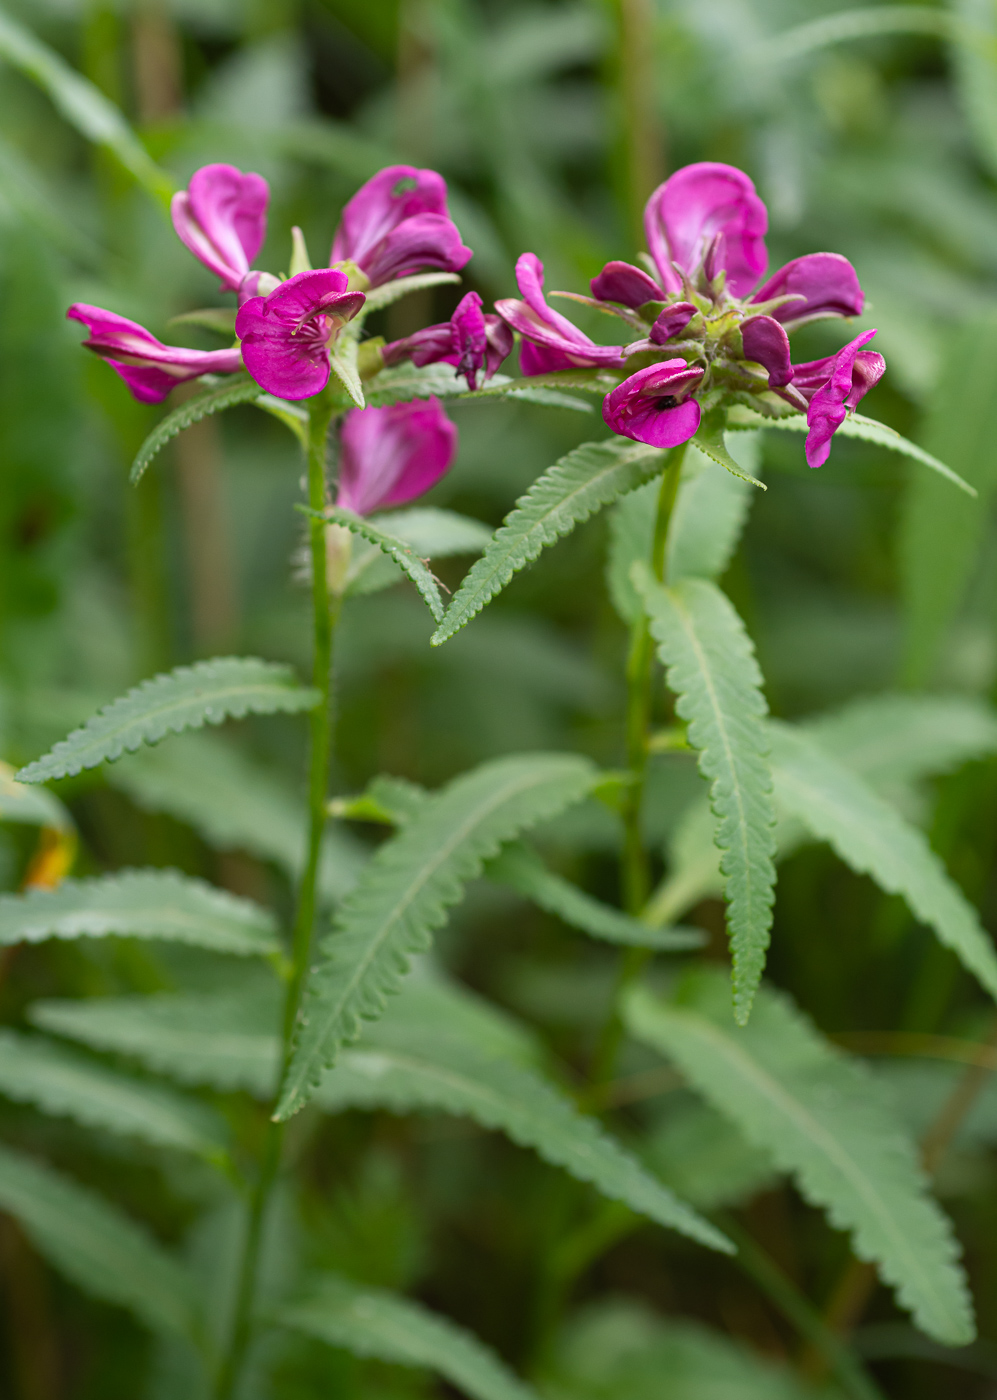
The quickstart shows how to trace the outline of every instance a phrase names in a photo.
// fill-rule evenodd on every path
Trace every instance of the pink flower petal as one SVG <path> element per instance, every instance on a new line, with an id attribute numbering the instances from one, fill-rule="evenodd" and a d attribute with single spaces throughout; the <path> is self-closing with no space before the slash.
<path id="1" fill-rule="evenodd" d="M 350 258 L 367 274 L 372 286 L 423 270 L 457 271 L 468 262 L 473 252 L 464 245 L 448 213 L 446 183 L 438 173 L 405 165 L 386 167 L 362 186 L 347 204 L 333 242 L 330 260 L 334 264 Z"/>
<path id="2" fill-rule="evenodd" d="M 165 345 L 139 324 L 116 314 L 91 305 L 76 303 L 67 310 L 67 317 L 82 322 L 91 333 L 83 345 L 105 358 L 126 382 L 136 398 L 149 403 L 162 401 L 176 384 L 209 373 L 232 373 L 243 367 L 239 348 L 207 352 Z"/>
<path id="3" fill-rule="evenodd" d="M 379 408 L 355 409 L 345 415 L 341 436 L 340 471 L 337 505 L 364 516 L 384 507 L 405 504 L 426 492 L 450 469 L 456 452 L 458 431 L 435 398 Z"/>
<path id="4" fill-rule="evenodd" d="M 363 293 L 347 291 L 348 277 L 337 269 L 318 269 L 298 274 L 277 286 L 268 296 L 248 299 L 237 312 L 236 327 L 246 368 L 261 387 L 281 398 L 295 400 L 310 397 L 324 389 L 330 374 L 329 346 L 341 325 L 355 315 L 365 301 Z"/>
<path id="5" fill-rule="evenodd" d="M 750 318 L 742 323 L 741 332 L 745 359 L 761 364 L 769 373 L 768 383 L 770 388 L 782 387 L 790 383 L 794 377 L 789 340 L 785 329 L 773 317 L 764 315 Z"/>
<path id="6" fill-rule="evenodd" d="M 524 375 L 551 372 L 555 369 L 586 367 L 609 364 L 618 365 L 622 362 L 621 346 L 599 346 L 566 318 L 548 306 L 543 293 L 543 265 L 533 253 L 525 253 L 517 260 L 516 269 L 517 282 L 524 300 L 506 299 L 495 302 L 496 309 L 505 321 L 534 346 L 542 347 L 544 354 L 536 355 L 524 345 L 521 351 L 521 368 Z"/>
<path id="7" fill-rule="evenodd" d="M 266 211 L 269 195 L 268 183 L 258 174 L 244 174 L 231 165 L 217 164 L 201 168 L 192 177 L 187 191 L 175 194 L 171 206 L 174 229 L 192 253 L 220 278 L 224 290 L 236 290 L 262 245 L 266 231 Z"/>
<path id="8" fill-rule="evenodd" d="M 797 294 L 801 300 L 786 303 L 769 313 L 776 319 L 786 325 L 794 328 L 816 319 L 834 316 L 851 317 L 860 315 L 864 306 L 864 296 L 854 269 L 845 257 L 831 253 L 814 253 L 792 260 L 777 271 L 753 297 L 753 301 L 764 302 L 783 295 Z"/>
<path id="9" fill-rule="evenodd" d="M 702 369 L 689 367 L 683 359 L 675 359 L 646 367 L 625 380 L 605 397 L 603 408 L 604 421 L 618 434 L 660 448 L 670 448 L 689 440 L 698 429 L 701 416 L 700 404 L 686 395 L 702 377 Z"/>
<path id="10" fill-rule="evenodd" d="M 826 377 L 816 389 L 811 390 L 807 421 L 809 430 L 805 447 L 808 464 L 812 469 L 821 466 L 828 459 L 833 435 L 844 421 L 848 411 L 854 408 L 868 390 L 878 381 L 885 369 L 885 360 L 875 352 L 866 352 L 859 358 L 861 348 L 875 336 L 876 330 L 869 330 L 856 338 L 830 359 L 799 366 L 794 373 L 794 388 L 799 374 L 806 387 L 801 391 L 805 393 L 819 373 L 826 373 Z"/>
<path id="11" fill-rule="evenodd" d="M 590 283 L 592 295 L 599 300 L 612 302 L 636 309 L 648 302 L 663 299 L 664 292 L 651 277 L 642 269 L 622 261 L 610 261 Z"/>
<path id="12" fill-rule="evenodd" d="M 717 234 L 723 234 L 726 244 L 725 261 L 728 289 L 737 297 L 747 295 L 764 270 L 767 259 L 764 238 L 767 227 L 767 212 L 749 177 L 736 168 L 721 163 L 703 162 L 681 168 L 652 193 L 645 210 L 645 227 L 648 244 L 664 288 L 670 292 L 682 291 L 682 282 L 672 263 L 676 263 L 690 276 L 700 266 Z"/>

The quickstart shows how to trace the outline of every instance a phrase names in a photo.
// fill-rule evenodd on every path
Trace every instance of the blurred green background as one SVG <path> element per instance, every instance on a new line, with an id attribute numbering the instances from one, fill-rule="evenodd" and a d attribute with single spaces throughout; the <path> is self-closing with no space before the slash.
<path id="1" fill-rule="evenodd" d="M 270 233 L 259 266 L 286 269 L 294 222 L 322 262 L 344 202 L 381 165 L 401 160 L 439 169 L 449 181 L 452 214 L 475 253 L 464 280 L 488 301 L 513 293 L 516 255 L 537 252 L 550 285 L 580 292 L 605 261 L 637 253 L 643 199 L 668 172 L 695 159 L 731 161 L 751 174 L 770 210 L 770 266 L 817 248 L 844 253 L 855 263 L 889 371 L 862 408 L 924 444 L 979 488 L 975 504 L 893 455 L 841 439 L 821 472 L 807 471 L 798 439 L 764 442 L 766 482 L 724 585 L 755 637 L 773 713 L 794 718 L 896 685 L 993 696 L 997 661 L 997 68 L 979 33 L 997 34 L 992 0 L 857 11 L 818 0 L 614 0 L 554 3 L 472 0 L 6 0 L 6 8 L 125 109 L 154 157 L 183 183 L 200 164 L 226 160 L 271 183 Z M 239 652 L 309 665 L 308 599 L 295 581 L 300 463 L 291 437 L 248 406 L 202 423 L 178 439 L 133 490 L 126 470 L 160 411 L 135 404 L 111 369 L 78 349 L 79 327 L 62 319 L 70 301 L 92 302 L 138 320 L 162 338 L 215 349 L 211 333 L 167 322 L 189 309 L 222 303 L 212 278 L 179 244 L 161 210 L 108 156 L 85 142 L 25 75 L 0 65 L 0 737 L 7 762 L 24 763 L 139 678 L 203 655 Z M 350 602 L 341 631 L 337 790 L 354 792 L 380 770 L 434 785 L 471 764 L 514 749 L 580 747 L 611 767 L 621 761 L 623 631 L 601 576 L 607 522 L 597 518 L 524 574 L 461 637 L 431 653 L 429 616 L 408 586 Z M 353 1115 L 326 1127 L 309 1165 L 311 1251 L 368 1281 L 408 1288 L 483 1335 L 517 1365 L 530 1364 L 558 1286 L 553 1244 L 580 1212 L 580 1190 L 506 1143 L 451 1123 Z M 289 900 L 273 830 L 256 841 L 211 812 L 255 785 L 272 827 L 301 789 L 302 735 L 292 720 L 191 737 L 61 786 L 82 834 L 75 872 L 171 864 L 242 892 Z M 905 910 L 815 847 L 782 866 L 770 970 L 829 1034 L 974 1035 L 986 1016 L 981 995 Z M 756 1351 L 785 1357 L 796 1344 L 778 1315 L 734 1268 L 660 1231 L 633 1230 L 577 1280 L 575 1303 L 598 1309 L 562 1341 L 565 1368 L 592 1393 L 658 1395 L 653 1374 L 613 1380 L 612 1350 L 650 1326 L 640 1304 L 704 1321 Z M 168 1370 L 133 1324 L 59 1283 L 7 1221 L 0 1235 L 1 1391 L 22 1400 L 170 1397 Z M 603 1009 L 612 957 L 481 886 L 440 937 L 444 957 L 461 978 L 536 1023 L 568 1064 L 583 1054 Z M 605 432 L 597 415 L 469 402 L 451 409 L 461 434 L 458 464 L 429 500 L 497 524 L 526 485 L 569 446 Z M 174 1165 L 3 1105 L 3 1128 L 179 1237 L 207 1188 Z M 210 962 L 121 945 L 25 950 L 0 981 L 3 1020 L 34 998 L 209 984 Z M 741 1201 L 753 1231 L 805 1289 L 820 1297 L 847 1258 L 843 1240 L 735 1144 L 718 1145 L 743 1176 L 702 1202 Z M 919 815 L 957 880 L 994 927 L 997 764 L 971 763 L 921 791 Z M 997 1342 L 952 1365 L 906 1328 L 884 1294 L 868 1312 L 866 1347 L 890 1396 L 990 1396 L 997 1381 Z M 973 1140 L 938 1185 L 965 1242 L 984 1336 L 997 1337 L 997 1166 L 989 1143 Z M 300 1345 L 278 1368 L 280 1400 L 330 1393 L 392 1397 L 431 1393 L 431 1381 Z M 607 899 L 616 899 L 614 826 L 586 809 L 562 824 L 572 872 Z M 689 755 L 658 760 L 648 816 L 659 842 L 699 783 Z M 666 1148 L 689 1107 L 681 1091 L 626 1108 L 621 1130 Z M 409 298 L 371 328 L 394 337 L 448 315 L 459 294 L 446 288 Z M 32 827 L 0 827 L 0 882 L 16 890 L 35 846 Z M 796 358 L 826 355 L 841 342 L 835 326 L 808 328 Z M 706 900 L 694 920 L 719 936 L 721 906 Z M 732 1389 L 674 1391 L 685 1400 L 757 1393 Z M 466 565 L 446 560 L 440 572 L 452 587 Z"/>

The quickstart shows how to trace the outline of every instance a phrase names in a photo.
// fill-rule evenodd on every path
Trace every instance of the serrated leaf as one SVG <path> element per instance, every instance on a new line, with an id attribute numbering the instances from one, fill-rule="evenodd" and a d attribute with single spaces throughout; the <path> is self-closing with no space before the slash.
<path id="1" fill-rule="evenodd" d="M 750 1142 L 768 1152 L 779 1168 L 793 1173 L 805 1198 L 826 1210 L 835 1226 L 853 1231 L 853 1248 L 860 1258 L 874 1261 L 922 1329 L 947 1345 L 964 1345 L 974 1338 L 972 1309 L 950 1224 L 930 1196 L 914 1147 L 870 1074 L 825 1040 L 783 994 L 760 989 L 754 1014 L 746 1028 L 729 1027 L 723 977 L 703 969 L 691 977 L 678 1003 L 665 1004 L 640 987 L 625 998 L 624 1013 L 631 1033 L 666 1054 L 705 1098 L 738 1125 Z"/>
<path id="2" fill-rule="evenodd" d="M 731 603 L 715 585 L 702 579 L 686 579 L 668 588 L 656 583 L 648 568 L 634 565 L 634 583 L 643 596 L 650 626 L 680 716 L 689 722 L 688 740 L 699 752 L 699 769 L 711 784 L 710 801 L 716 821 L 714 839 L 720 851 L 733 963 L 734 1011 L 739 1024 L 745 1024 L 763 970 L 771 925 L 775 878 L 775 841 L 771 778 L 766 758 L 768 743 L 763 721 L 767 708 L 761 689 L 762 679 L 749 637 Z"/>
<path id="3" fill-rule="evenodd" d="M 437 622 L 442 619 L 444 611 L 436 580 L 426 564 L 405 541 L 384 531 L 371 521 L 345 509 L 330 506 L 322 513 L 309 512 L 328 522 L 337 524 L 366 540 L 392 559 L 414 584 Z"/>
<path id="4" fill-rule="evenodd" d="M 199 1329 L 194 1304 L 195 1286 L 182 1267 L 141 1227 L 96 1194 L 26 1156 L 4 1147 L 0 1148 L 0 1207 L 16 1217 L 41 1254 L 73 1283 L 92 1296 L 127 1309 L 154 1331 L 196 1338 Z"/>
<path id="5" fill-rule="evenodd" d="M 730 1253 L 731 1247 L 723 1235 L 660 1183 L 602 1129 L 597 1120 L 580 1114 L 570 1100 L 533 1070 L 483 1053 L 463 1036 L 448 1034 L 446 1020 L 435 1027 L 395 1025 L 381 1021 L 372 1028 L 359 1046 L 345 1050 L 334 1068 L 325 1075 L 315 1095 L 315 1102 L 327 1111 L 338 1112 L 348 1107 L 386 1108 L 394 1112 L 436 1111 L 469 1117 L 484 1127 L 500 1130 L 521 1146 L 531 1147 L 546 1161 L 595 1186 L 604 1195 L 711 1248 Z"/>
<path id="6" fill-rule="evenodd" d="M 224 1120 L 205 1105 L 159 1085 L 135 1079 L 42 1038 L 22 1035 L 7 1029 L 0 1029 L 0 1094 L 15 1101 L 31 1103 L 47 1114 L 68 1117 L 82 1124 L 217 1160 L 225 1151 L 228 1137 Z"/>
<path id="7" fill-rule="evenodd" d="M 422 559 L 444 558 L 462 554 L 480 554 L 492 537 L 491 529 L 479 521 L 450 511 L 426 507 L 378 514 L 376 521 L 378 527 L 407 545 Z M 366 548 L 354 549 L 346 579 L 346 596 L 367 594 L 401 581 L 400 569 L 375 544 Z"/>
<path id="8" fill-rule="evenodd" d="M 67 939 L 115 935 L 175 941 L 234 955 L 265 955 L 280 951 L 275 918 L 262 907 L 174 870 L 125 870 L 114 875 L 82 880 L 66 880 L 54 889 L 35 889 L 22 894 L 0 895 L 0 946 L 39 942 L 52 938 Z"/>
<path id="9" fill-rule="evenodd" d="M 592 897 L 572 883 L 549 870 L 537 853 L 522 843 L 510 843 L 484 870 L 490 880 L 506 885 L 571 926 L 597 939 L 615 944 L 675 951 L 700 946 L 704 936 L 696 929 L 660 928 L 655 929 Z"/>
<path id="10" fill-rule="evenodd" d="M 788 726 L 774 721 L 771 725 L 772 771 L 778 803 L 800 821 L 819 840 L 828 841 L 843 860 L 859 873 L 869 874 L 885 891 L 902 895 L 918 919 L 933 928 L 941 943 L 950 948 L 997 1000 L 997 954 L 974 909 L 950 877 L 920 830 L 911 825 L 856 774 Z"/>
<path id="11" fill-rule="evenodd" d="M 479 560 L 464 579 L 431 643 L 439 645 L 457 632 L 506 586 L 516 572 L 538 557 L 544 547 L 554 544 L 597 511 L 661 472 L 666 458 L 661 451 L 615 437 L 607 441 L 586 444 L 568 453 L 544 473 L 519 500 Z"/>
<path id="12" fill-rule="evenodd" d="M 841 436 L 863 440 L 907 456 L 926 465 L 971 496 L 977 496 L 976 489 L 940 460 L 886 425 L 853 412 L 849 414 L 836 431 Z M 809 431 L 804 415 L 793 414 L 776 418 L 770 418 L 738 404 L 729 410 L 729 427 L 773 428 L 803 433 Z"/>
<path id="13" fill-rule="evenodd" d="M 358 1285 L 338 1275 L 323 1274 L 310 1293 L 299 1302 L 283 1305 L 274 1316 L 279 1324 L 355 1354 L 396 1364 L 432 1369 L 473 1400 L 536 1400 L 535 1392 L 513 1374 L 477 1337 L 420 1304 L 383 1290 Z"/>
<path id="14" fill-rule="evenodd" d="M 594 411 L 593 406 L 569 394 L 556 390 L 540 387 L 511 387 L 504 397 L 515 401 L 536 404 L 544 407 L 559 408 L 589 414 Z"/>
<path id="15" fill-rule="evenodd" d="M 19 783 L 13 777 L 14 770 L 6 764 L 0 763 L 0 820 L 31 825 L 37 825 L 65 831 L 73 830 L 73 822 L 68 812 L 60 801 L 48 791 Z"/>
<path id="16" fill-rule="evenodd" d="M 42 782 L 75 774 L 138 749 L 142 744 L 154 744 L 169 734 L 251 714 L 294 713 L 312 708 L 319 701 L 319 692 L 301 686 L 290 667 L 253 658 L 230 657 L 207 660 L 150 678 L 101 710 L 83 726 L 55 745 L 50 753 L 23 768 L 17 776 L 22 782 Z"/>
<path id="17" fill-rule="evenodd" d="M 185 429 L 206 417 L 243 403 L 249 403 L 263 395 L 264 389 L 247 376 L 240 375 L 211 386 L 200 394 L 187 400 L 161 420 L 144 441 L 131 467 L 130 480 L 133 484 L 138 482 L 151 462 L 167 443 Z"/>
<path id="18" fill-rule="evenodd" d="M 359 1035 L 362 1018 L 377 1018 L 388 996 L 398 989 L 412 955 L 430 946 L 432 932 L 444 923 L 446 909 L 460 899 L 465 884 L 479 875 L 484 861 L 497 854 L 500 846 L 537 822 L 553 816 L 584 797 L 595 781 L 597 771 L 589 761 L 574 755 L 536 753 L 499 759 L 461 776 L 428 799 L 417 816 L 378 849 L 338 911 L 332 932 L 322 943 L 323 961 L 312 974 L 300 1018 L 293 1056 L 280 1097 L 278 1116 L 285 1119 L 303 1105 L 324 1068 L 332 1063 L 341 1045 Z"/>
<path id="19" fill-rule="evenodd" d="M 466 391 L 466 383 L 451 365 L 436 363 L 419 368 L 409 362 L 395 367 L 387 368 L 365 383 L 365 392 L 368 405 L 379 407 L 426 397 L 455 397 Z"/>
<path id="20" fill-rule="evenodd" d="M 44 91 L 64 118 L 88 140 L 108 150 L 116 159 L 159 204 L 168 207 L 175 185 L 172 177 L 152 160 L 121 112 L 94 84 L 70 67 L 61 56 L 7 14 L 0 13 L 0 57 L 23 73 Z"/>
<path id="21" fill-rule="evenodd" d="M 429 272 L 399 278 L 368 290 L 365 294 L 366 300 L 357 319 L 361 319 L 372 312 L 389 306 L 413 292 L 447 284 L 459 284 L 461 279 L 458 274 L 450 272 Z"/>
<path id="22" fill-rule="evenodd" d="M 517 396 L 525 391 L 540 390 L 581 390 L 601 397 L 618 385 L 627 372 L 616 374 L 596 369 L 576 369 L 526 377 L 512 378 L 496 376 L 472 395 L 477 398 Z M 468 391 L 466 397 L 473 397 Z"/>

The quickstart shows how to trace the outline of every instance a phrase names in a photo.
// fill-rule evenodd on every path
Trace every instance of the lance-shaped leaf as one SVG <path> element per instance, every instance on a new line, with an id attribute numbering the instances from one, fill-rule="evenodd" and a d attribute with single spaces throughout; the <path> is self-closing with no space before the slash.
<path id="1" fill-rule="evenodd" d="M 255 713 L 298 712 L 312 708 L 320 699 L 317 691 L 300 686 L 290 667 L 252 658 L 214 658 L 148 679 L 94 715 L 86 724 L 55 745 L 49 753 L 19 771 L 20 782 L 42 782 L 73 775 L 138 749 L 142 744 L 155 744 L 167 735 Z"/>
<path id="2" fill-rule="evenodd" d="M 280 950 L 274 916 L 258 905 L 172 870 L 132 870 L 105 877 L 64 881 L 56 889 L 35 889 L 23 894 L 0 896 L 0 946 L 58 938 L 63 939 L 115 935 L 176 941 L 235 955 L 271 954 Z"/>
<path id="3" fill-rule="evenodd" d="M 771 722 L 772 770 L 779 805 L 787 810 L 819 840 L 828 841 L 843 860 L 858 872 L 869 874 L 886 892 L 901 894 L 919 919 L 933 928 L 940 941 L 951 949 L 997 1000 L 997 954 L 973 907 L 948 875 L 922 832 L 908 822 L 857 775 L 786 724 Z"/>
<path id="4" fill-rule="evenodd" d="M 480 554 L 492 538 L 492 531 L 480 521 L 446 510 L 424 507 L 377 514 L 377 525 L 385 533 L 403 542 L 421 559 L 434 559 L 463 554 Z M 376 544 L 354 550 L 347 573 L 345 591 L 348 596 L 370 593 L 399 581 L 400 573 L 390 557 L 385 555 Z"/>
<path id="5" fill-rule="evenodd" d="M 46 1114 L 68 1117 L 82 1124 L 218 1160 L 224 1155 L 228 1139 L 224 1120 L 205 1105 L 158 1085 L 132 1078 L 73 1051 L 43 1039 L 0 1028 L 0 1094 L 14 1100 L 33 1104 Z"/>
<path id="6" fill-rule="evenodd" d="M 528 827 L 553 816 L 586 796 L 598 772 L 588 760 L 572 755 L 539 753 L 500 759 L 461 776 L 426 801 L 418 815 L 378 849 L 338 911 L 332 932 L 322 943 L 323 961 L 312 975 L 298 1027 L 293 1056 L 281 1094 L 278 1113 L 284 1119 L 302 1107 L 325 1067 L 332 1063 L 341 1044 L 358 1036 L 362 1017 L 377 1018 L 387 997 L 398 989 L 412 954 L 430 946 L 432 932 L 444 922 L 446 909 L 460 899 L 465 884 L 479 875 L 484 861 L 498 854 L 500 847 Z"/>
<path id="7" fill-rule="evenodd" d="M 640 987 L 625 999 L 625 1016 L 631 1032 L 669 1057 L 703 1096 L 740 1127 L 747 1139 L 770 1154 L 778 1168 L 793 1173 L 805 1198 L 826 1210 L 834 1226 L 853 1232 L 853 1247 L 859 1258 L 874 1262 L 923 1330 L 948 1345 L 964 1345 L 974 1338 L 972 1309 L 950 1223 L 930 1196 L 914 1145 L 906 1135 L 887 1097 L 867 1071 L 824 1039 L 785 996 L 763 988 L 748 1027 L 733 1029 L 728 1022 L 723 978 L 713 971 L 700 970 L 689 979 L 676 1003 L 665 1004 Z"/>
<path id="8" fill-rule="evenodd" d="M 140 448 L 131 467 L 130 480 L 133 484 L 139 481 L 146 469 L 167 443 L 185 429 L 204 418 L 240 404 L 249 403 L 261 397 L 265 390 L 246 375 L 240 375 L 211 386 L 201 393 L 187 400 L 161 420 L 147 437 Z"/>
<path id="9" fill-rule="evenodd" d="M 477 1337 L 419 1304 L 389 1292 L 356 1284 L 338 1275 L 323 1274 L 303 1300 L 280 1307 L 274 1318 L 281 1325 L 358 1355 L 396 1364 L 433 1370 L 473 1400 L 536 1400 L 536 1393 L 522 1381 Z"/>
<path id="10" fill-rule="evenodd" d="M 701 946 L 703 934 L 695 929 L 653 928 L 594 898 L 569 881 L 549 870 L 537 853 L 522 843 L 511 843 L 486 867 L 485 874 L 491 880 L 508 886 L 554 916 L 597 939 L 615 944 L 675 951 Z"/>
<path id="11" fill-rule="evenodd" d="M 732 952 L 735 1017 L 741 1025 L 746 1022 L 763 969 L 771 924 L 775 879 L 775 842 L 771 776 L 766 758 L 768 742 L 763 721 L 767 708 L 761 689 L 762 678 L 744 625 L 726 597 L 712 582 L 689 578 L 667 588 L 655 582 L 649 570 L 638 562 L 632 576 L 645 601 L 649 623 L 680 716 L 689 722 L 688 740 L 699 752 L 699 768 L 711 784 L 710 797 L 715 820 L 714 840 L 720 851 Z"/>
<path id="12" fill-rule="evenodd" d="M 365 301 L 355 320 L 361 320 L 374 311 L 383 309 L 413 292 L 447 284 L 457 284 L 462 280 L 458 274 L 450 272 L 427 272 L 399 278 L 367 291 L 365 295 Z"/>
<path id="13" fill-rule="evenodd" d="M 124 1307 L 154 1331 L 196 1338 L 199 1329 L 195 1308 L 196 1286 L 180 1265 L 144 1229 L 94 1193 L 28 1157 L 0 1147 L 0 1208 L 15 1216 L 44 1257 L 73 1283 L 96 1298 Z"/>
<path id="14" fill-rule="evenodd" d="M 302 507 L 304 512 L 343 527 L 374 545 L 403 571 L 416 587 L 437 623 L 443 618 L 444 610 L 436 580 L 425 562 L 405 540 L 382 529 L 371 521 L 340 507 L 329 507 L 323 512 L 313 512 Z"/>
<path id="15" fill-rule="evenodd" d="M 866 441 L 909 457 L 926 465 L 971 496 L 977 496 L 976 489 L 940 460 L 883 423 L 853 412 L 849 414 L 837 430 L 838 435 Z M 771 428 L 806 433 L 808 429 L 806 417 L 796 413 L 778 417 L 768 417 L 744 406 L 736 405 L 729 410 L 729 427 Z"/>
<path id="16" fill-rule="evenodd" d="M 715 409 L 703 415 L 700 428 L 696 435 L 696 443 L 699 450 L 724 468 L 734 476 L 763 490 L 767 489 L 764 483 L 742 468 L 727 448 L 725 432 L 727 425 L 726 411 L 722 409 Z"/>
<path id="17" fill-rule="evenodd" d="M 0 763 L 0 820 L 31 825 L 37 825 L 65 831 L 73 830 L 73 822 L 68 812 L 60 801 L 48 791 L 24 785 L 14 780 L 13 771 L 8 765 Z"/>
<path id="18" fill-rule="evenodd" d="M 666 460 L 662 452 L 624 439 L 616 438 L 575 448 L 546 471 L 519 501 L 462 583 L 432 641 L 439 646 L 461 628 L 509 583 L 515 573 L 540 555 L 544 547 L 555 543 L 598 510 L 660 473 Z"/>

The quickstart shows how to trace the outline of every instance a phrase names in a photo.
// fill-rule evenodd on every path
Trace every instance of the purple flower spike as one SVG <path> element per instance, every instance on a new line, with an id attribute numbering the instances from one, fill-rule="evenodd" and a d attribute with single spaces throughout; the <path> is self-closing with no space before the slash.
<path id="1" fill-rule="evenodd" d="M 504 299 L 496 302 L 496 309 L 511 328 L 524 336 L 520 362 L 522 374 L 526 376 L 566 369 L 604 365 L 619 365 L 622 361 L 621 346 L 599 346 L 567 319 L 548 306 L 543 293 L 543 265 L 533 253 L 523 253 L 516 263 L 517 284 L 524 300 Z"/>
<path id="2" fill-rule="evenodd" d="M 610 261 L 590 283 L 592 295 L 599 300 L 613 302 L 636 310 L 649 301 L 661 300 L 663 296 L 662 288 L 644 270 L 622 261 Z"/>
<path id="3" fill-rule="evenodd" d="M 73 304 L 66 313 L 68 318 L 81 321 L 91 332 L 84 345 L 107 360 L 125 381 L 135 398 L 144 403 L 160 403 L 177 384 L 207 373 L 232 373 L 243 367 L 239 348 L 205 352 L 165 345 L 138 324 L 117 314 L 86 304 Z"/>
<path id="4" fill-rule="evenodd" d="M 696 314 L 696 307 L 688 302 L 678 302 L 666 307 L 657 318 L 651 328 L 648 338 L 657 345 L 663 345 L 669 340 L 682 333 Z"/>
<path id="5" fill-rule="evenodd" d="M 491 377 L 511 351 L 513 343 L 512 332 L 499 316 L 482 314 L 480 296 L 472 290 L 462 298 L 449 322 L 427 327 L 403 339 L 386 345 L 382 352 L 385 365 L 393 365 L 409 358 L 417 367 L 441 361 L 456 366 L 472 390 L 478 388 L 478 376 L 483 370 L 485 380 Z"/>
<path id="6" fill-rule="evenodd" d="M 770 388 L 784 387 L 793 381 L 794 377 L 789 340 L 785 328 L 771 316 L 763 315 L 750 318 L 741 324 L 742 341 L 745 359 L 761 364 L 769 373 L 768 383 Z"/>
<path id="7" fill-rule="evenodd" d="M 237 290 L 264 241 L 269 190 L 267 182 L 257 174 L 244 174 L 231 165 L 215 164 L 200 168 L 191 179 L 188 190 L 174 194 L 171 206 L 172 220 L 178 236 L 195 256 L 221 279 L 222 290 Z"/>
<path id="8" fill-rule="evenodd" d="M 808 464 L 811 468 L 820 467 L 828 458 L 833 435 L 844 421 L 848 411 L 854 409 L 868 391 L 878 382 L 885 370 L 885 359 L 876 352 L 863 351 L 862 347 L 872 339 L 877 331 L 869 330 L 856 338 L 832 357 L 794 367 L 793 387 L 798 388 L 809 401 L 807 420 L 809 430 L 805 447 Z"/>
<path id="9" fill-rule="evenodd" d="M 851 317 L 860 315 L 864 306 L 864 296 L 854 269 L 845 257 L 831 253 L 814 253 L 792 260 L 776 272 L 751 300 L 761 303 L 788 294 L 799 295 L 800 300 L 785 303 L 770 314 L 791 329 L 817 319 L 832 317 Z"/>
<path id="10" fill-rule="evenodd" d="M 336 505 L 365 516 L 380 508 L 405 504 L 429 490 L 449 469 L 456 453 L 458 435 L 456 426 L 449 420 L 436 398 L 403 403 L 381 408 L 354 409 L 346 414 L 341 433 L 340 476 Z"/>
<path id="11" fill-rule="evenodd" d="M 721 234 L 725 242 L 722 266 L 727 272 L 727 289 L 735 296 L 745 296 L 763 273 L 767 259 L 764 238 L 767 227 L 767 212 L 749 177 L 732 166 L 703 161 L 680 169 L 652 194 L 645 209 L 645 233 L 663 287 L 669 292 L 682 291 L 682 280 L 673 263 L 689 277 L 697 271 L 714 244 L 714 264 L 721 246 L 713 241 Z M 716 263 L 714 276 L 722 264 Z"/>
<path id="12" fill-rule="evenodd" d="M 326 387 L 330 374 L 330 347 L 342 326 L 354 316 L 366 300 L 362 292 L 347 292 L 348 277 L 336 269 L 320 269 L 301 273 L 279 284 L 268 296 L 255 296 L 242 305 L 236 317 L 236 332 L 240 339 L 243 359 L 252 377 L 268 392 L 285 399 L 296 400 L 313 396 Z"/>
<path id="13" fill-rule="evenodd" d="M 363 185 L 346 205 L 332 247 L 330 262 L 334 264 L 350 259 L 359 266 L 374 287 L 399 277 L 427 270 L 458 271 L 470 260 L 473 251 L 465 246 L 448 212 L 446 181 L 436 172 L 399 164 L 384 169 Z"/>
<path id="14" fill-rule="evenodd" d="M 606 396 L 603 406 L 604 420 L 616 433 L 658 448 L 671 448 L 689 440 L 697 432 L 702 414 L 697 400 L 685 397 L 703 375 L 702 368 L 690 368 L 684 359 L 674 359 L 655 364 L 636 372 Z"/>

